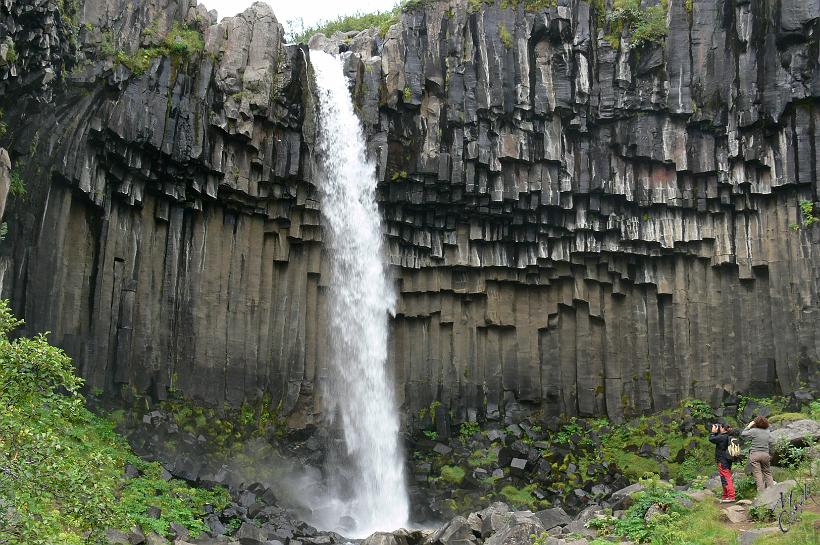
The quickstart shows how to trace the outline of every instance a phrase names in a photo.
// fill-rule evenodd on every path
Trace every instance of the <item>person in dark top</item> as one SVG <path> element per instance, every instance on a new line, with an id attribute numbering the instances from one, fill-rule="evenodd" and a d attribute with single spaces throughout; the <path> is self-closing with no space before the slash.
<path id="1" fill-rule="evenodd" d="M 710 442 L 715 443 L 715 458 L 723 489 L 721 503 L 734 502 L 736 499 L 731 470 L 732 460 L 728 453 L 728 448 L 731 437 L 731 428 L 724 424 L 713 424 L 708 438 Z"/>

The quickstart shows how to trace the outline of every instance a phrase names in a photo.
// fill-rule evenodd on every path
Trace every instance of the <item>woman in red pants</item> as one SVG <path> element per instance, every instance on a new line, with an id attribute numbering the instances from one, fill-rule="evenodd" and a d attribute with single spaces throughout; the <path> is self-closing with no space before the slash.
<path id="1" fill-rule="evenodd" d="M 730 441 L 731 428 L 725 424 L 713 424 L 711 430 L 709 437 L 709 441 L 715 444 L 715 458 L 723 489 L 721 503 L 733 502 L 736 500 L 731 471 L 732 462 L 728 452 L 728 448 Z"/>

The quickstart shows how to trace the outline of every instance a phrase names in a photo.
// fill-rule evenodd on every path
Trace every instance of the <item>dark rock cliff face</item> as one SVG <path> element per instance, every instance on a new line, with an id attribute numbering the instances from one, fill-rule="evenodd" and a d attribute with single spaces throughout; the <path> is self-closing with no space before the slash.
<path id="1" fill-rule="evenodd" d="M 814 376 L 820 353 L 820 227 L 809 225 L 820 186 L 820 4 L 798 0 L 668 0 L 666 39 L 632 48 L 627 29 L 617 41 L 588 1 L 562 0 L 541 11 L 485 5 L 476 13 L 467 1 L 451 0 L 403 14 L 383 38 L 374 31 L 313 41 L 315 47 L 353 51 L 345 58 L 354 97 L 378 162 L 379 190 L 389 254 L 400 297 L 392 327 L 390 360 L 408 424 L 435 399 L 458 417 L 537 410 L 547 414 L 628 416 L 696 397 L 718 401 L 723 392 L 789 392 Z M 53 0 L 34 2 L 0 1 L 0 42 L 14 41 L 17 59 L 0 65 L 2 102 L 10 132 L 3 140 L 29 188 L 25 198 L 13 198 L 5 217 L 11 229 L 2 249 L 2 293 L 27 320 L 27 333 L 45 330 L 74 357 L 90 386 L 113 392 L 125 385 L 160 398 L 172 391 L 213 404 L 237 404 L 267 392 L 298 426 L 318 417 L 319 379 L 324 375 L 327 271 L 322 245 L 320 180 L 312 176 L 315 117 L 308 48 L 285 44 L 282 28 L 268 7 L 260 4 L 217 25 L 213 15 L 185 0 L 87 0 L 66 18 Z M 140 56 L 173 32 L 174 23 L 202 29 L 204 52 L 150 58 L 146 70 L 129 70 L 123 56 Z"/>

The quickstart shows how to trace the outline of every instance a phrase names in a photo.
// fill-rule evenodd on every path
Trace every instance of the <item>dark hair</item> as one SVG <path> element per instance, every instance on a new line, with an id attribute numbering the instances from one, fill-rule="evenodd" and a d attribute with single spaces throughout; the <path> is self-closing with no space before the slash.
<path id="1" fill-rule="evenodd" d="M 759 415 L 754 418 L 754 427 L 761 429 L 766 429 L 769 427 L 769 423 L 765 416 L 761 416 L 763 415 Z"/>

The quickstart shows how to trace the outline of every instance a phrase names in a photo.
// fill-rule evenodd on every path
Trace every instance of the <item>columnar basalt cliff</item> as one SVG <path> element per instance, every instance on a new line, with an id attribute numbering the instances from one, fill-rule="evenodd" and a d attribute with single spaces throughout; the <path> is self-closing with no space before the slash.
<path id="1" fill-rule="evenodd" d="M 378 164 L 379 192 L 388 252 L 400 298 L 391 330 L 390 359 L 408 424 L 435 399 L 457 417 L 526 411 L 619 417 L 668 406 L 688 396 L 718 401 L 723 392 L 790 392 L 814 375 L 820 355 L 820 227 L 812 226 L 820 184 L 820 5 L 802 0 L 665 0 L 667 37 L 636 46 L 627 24 L 617 33 L 604 15 L 611 1 L 488 2 L 420 2 L 382 36 L 376 31 L 313 38 L 311 46 L 345 53 L 351 88 Z M 2 249 L 2 292 L 27 321 L 27 333 L 45 330 L 76 359 L 90 386 L 115 392 L 125 385 L 160 398 L 172 392 L 213 404 L 237 404 L 267 393 L 298 426 L 316 418 L 319 377 L 324 376 L 327 268 L 323 255 L 319 185 L 313 171 L 316 113 L 308 47 L 285 44 L 282 27 L 263 3 L 223 22 L 188 0 L 88 0 L 80 3 L 6 0 L 0 6 L 0 88 L 9 133 L 2 139 L 29 191 L 12 199 L 5 217 L 10 229 Z M 202 34 L 204 47 L 186 43 L 190 31 Z"/>

